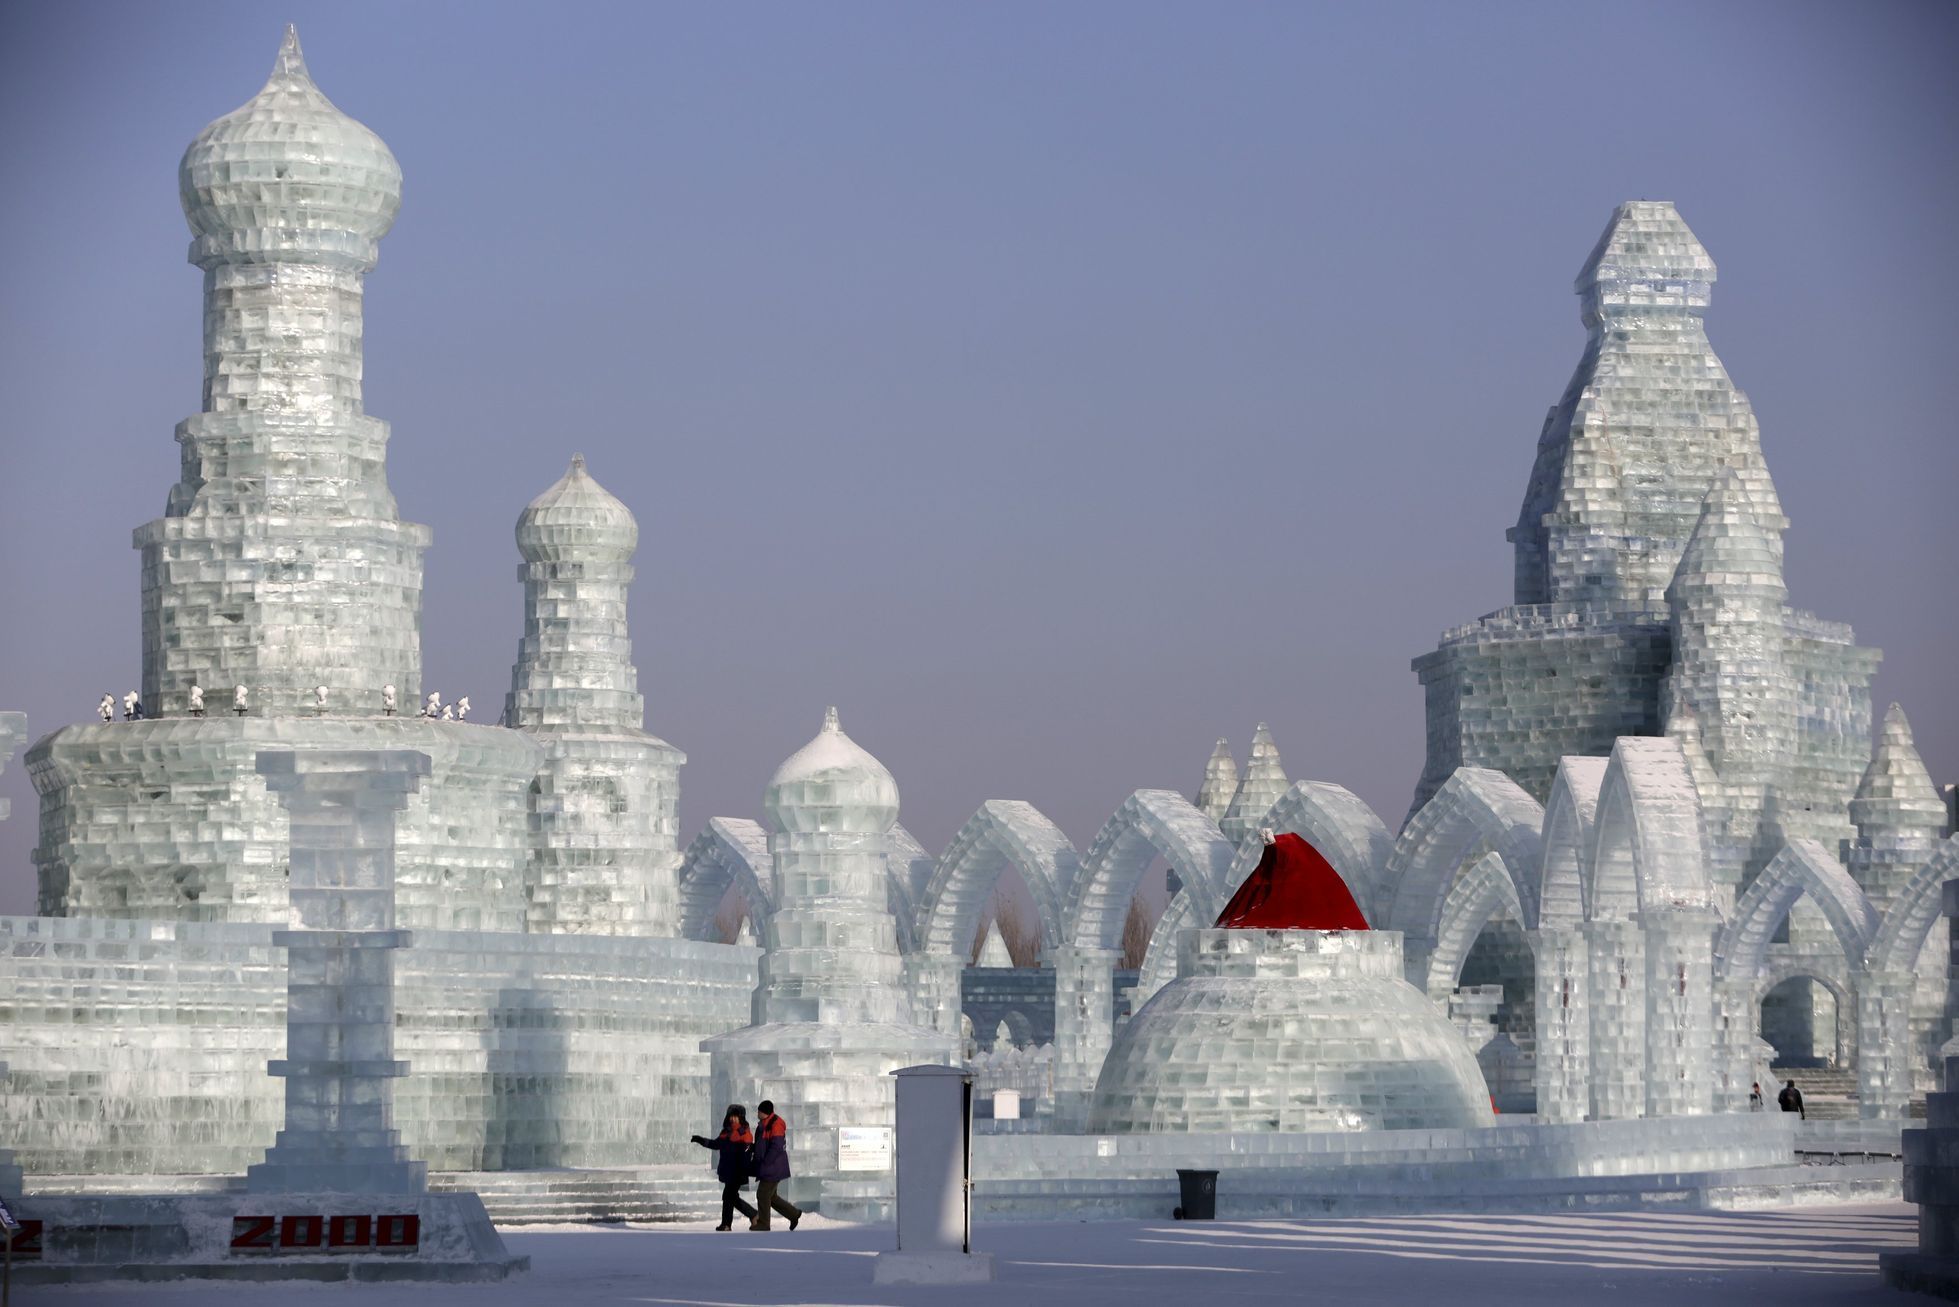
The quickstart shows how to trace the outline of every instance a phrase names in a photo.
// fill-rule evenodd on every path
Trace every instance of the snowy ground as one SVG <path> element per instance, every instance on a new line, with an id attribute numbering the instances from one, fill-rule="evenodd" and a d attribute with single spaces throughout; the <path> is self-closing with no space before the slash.
<path id="1" fill-rule="evenodd" d="M 1883 1288 L 1875 1271 L 1878 1251 L 1913 1246 L 1915 1209 L 1902 1203 L 1737 1213 L 1640 1212 L 1585 1215 L 1408 1217 L 1206 1223 L 1142 1222 L 1008 1224 L 978 1231 L 978 1243 L 996 1254 L 999 1279 L 992 1285 L 950 1290 L 883 1290 L 871 1286 L 872 1254 L 890 1245 L 890 1230 L 807 1219 L 798 1232 L 716 1234 L 702 1227 L 564 1227 L 511 1233 L 507 1244 L 534 1259 L 530 1275 L 492 1286 L 279 1286 L 200 1283 L 35 1289 L 15 1294 L 17 1304 L 149 1304 L 170 1307 L 357 1302 L 362 1307 L 661 1305 L 748 1307 L 758 1304 L 1010 1304 L 1014 1307 L 1317 1301 L 1341 1304 L 1432 1302 L 1464 1307 L 1618 1300 L 1682 1307 L 1795 1307 L 1815 1303 L 1887 1303 L 1902 1307 L 1929 1301 Z"/>

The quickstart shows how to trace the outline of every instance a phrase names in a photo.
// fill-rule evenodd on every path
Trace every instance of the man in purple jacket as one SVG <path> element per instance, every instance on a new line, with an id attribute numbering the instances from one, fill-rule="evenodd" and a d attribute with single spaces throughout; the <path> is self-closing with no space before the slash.
<path id="1" fill-rule="evenodd" d="M 764 1100 L 758 1104 L 758 1116 L 754 1133 L 754 1173 L 758 1181 L 756 1201 L 757 1213 L 750 1230 L 769 1231 L 771 1210 L 787 1218 L 791 1232 L 797 1228 L 802 1212 L 777 1194 L 777 1186 L 791 1176 L 785 1122 L 775 1114 L 772 1100 Z"/>

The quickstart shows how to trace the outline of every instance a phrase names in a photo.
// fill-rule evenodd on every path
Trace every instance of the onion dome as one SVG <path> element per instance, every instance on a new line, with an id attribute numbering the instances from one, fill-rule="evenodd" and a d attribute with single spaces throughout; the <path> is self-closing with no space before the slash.
<path id="1" fill-rule="evenodd" d="M 894 825 L 899 811 L 899 791 L 889 770 L 841 731 L 836 708 L 830 707 L 818 735 L 781 764 L 765 789 L 763 804 L 770 823 L 778 831 L 882 834 Z"/>
<path id="2" fill-rule="evenodd" d="M 1319 851 L 1298 834 L 1284 833 L 1267 844 L 1256 868 L 1242 883 L 1215 923 L 1218 928 L 1301 930 L 1368 930 L 1368 924 L 1345 881 Z"/>
<path id="3" fill-rule="evenodd" d="M 589 475 L 583 455 L 575 454 L 566 473 L 525 508 L 516 523 L 516 540 L 522 556 L 529 562 L 624 562 L 632 557 L 637 545 L 637 522 L 630 510 Z"/>
<path id="4" fill-rule="evenodd" d="M 377 241 L 390 229 L 400 205 L 401 171 L 392 153 L 374 132 L 338 110 L 311 81 L 294 28 L 289 27 L 266 85 L 249 102 L 205 127 L 186 150 L 179 168 L 180 198 L 194 236 L 190 261 L 206 268 L 216 263 L 266 261 L 347 262 L 364 269 L 374 264 Z"/>

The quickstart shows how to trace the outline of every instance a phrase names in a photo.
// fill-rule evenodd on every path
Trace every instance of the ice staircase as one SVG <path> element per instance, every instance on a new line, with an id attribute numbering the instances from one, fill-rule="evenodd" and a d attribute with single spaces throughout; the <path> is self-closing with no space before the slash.
<path id="1" fill-rule="evenodd" d="M 705 1165 L 674 1164 L 620 1169 L 564 1169 L 521 1171 L 431 1173 L 428 1184 L 433 1191 L 474 1191 L 480 1196 L 493 1223 L 499 1227 L 597 1222 L 672 1223 L 719 1219 L 721 1186 Z"/>
<path id="2" fill-rule="evenodd" d="M 1776 1108 L 1776 1097 L 1787 1082 L 1793 1081 L 1802 1094 L 1807 1118 L 1811 1120 L 1847 1120 L 1857 1118 L 1859 1111 L 1857 1073 L 1853 1070 L 1824 1067 L 1771 1066 L 1774 1083 L 1763 1087 L 1769 1110 Z"/>

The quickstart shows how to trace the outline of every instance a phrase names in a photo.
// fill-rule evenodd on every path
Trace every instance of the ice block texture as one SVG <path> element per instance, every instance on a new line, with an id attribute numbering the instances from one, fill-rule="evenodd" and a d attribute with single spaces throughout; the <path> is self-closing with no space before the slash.
<path id="1" fill-rule="evenodd" d="M 528 924 L 533 931 L 670 936 L 680 934 L 677 894 L 679 856 L 676 811 L 679 768 L 685 755 L 642 729 L 644 707 L 632 659 L 626 609 L 638 526 L 629 510 L 590 475 L 580 454 L 561 478 L 525 508 L 516 526 L 525 599 L 525 624 L 505 711 L 505 722 L 528 733 L 544 747 L 545 759 L 530 799 L 531 857 Z"/>

